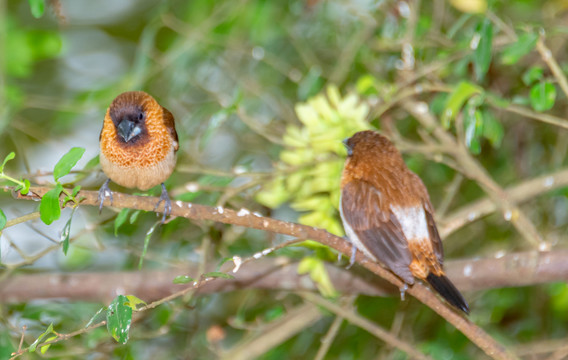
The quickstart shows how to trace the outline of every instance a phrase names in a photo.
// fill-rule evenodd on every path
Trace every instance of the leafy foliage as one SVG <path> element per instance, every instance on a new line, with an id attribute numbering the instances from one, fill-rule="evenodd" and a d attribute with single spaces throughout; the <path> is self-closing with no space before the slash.
<path id="1" fill-rule="evenodd" d="M 328 344 L 326 358 L 402 358 L 406 356 L 344 318 L 336 329 L 338 314 L 322 310 L 316 320 L 290 331 L 289 320 L 306 321 L 310 317 L 291 317 L 307 303 L 283 277 L 281 290 L 251 289 L 214 294 L 188 291 L 201 281 L 232 282 L 234 277 L 220 267 L 221 259 L 258 254 L 288 238 L 226 225 L 175 219 L 157 226 L 155 214 L 123 208 L 115 217 L 109 208 L 100 216 L 92 209 L 77 206 L 79 189 L 95 189 L 101 180 L 96 136 L 106 108 L 119 91 L 147 90 L 175 115 L 180 142 L 177 170 L 167 182 L 174 199 L 231 208 L 319 227 L 342 236 L 338 213 L 339 181 L 345 155 L 341 141 L 358 130 L 380 128 L 399 145 L 409 166 L 424 180 L 437 211 L 439 227 L 445 231 L 452 215 L 486 196 L 487 184 L 470 178 L 451 152 L 441 151 L 436 135 L 438 124 L 502 189 L 567 167 L 565 123 L 567 56 L 561 49 L 566 36 L 563 7 L 554 2 L 502 2 L 479 0 L 368 2 L 317 1 L 179 2 L 141 3 L 119 12 L 115 7 L 92 7 L 88 14 L 62 1 L 9 1 L 0 15 L 0 72 L 0 154 L 7 154 L 0 167 L 1 183 L 25 195 L 33 184 L 55 183 L 39 205 L 42 224 L 34 224 L 31 236 L 24 224 L 4 228 L 8 220 L 36 214 L 36 207 L 25 208 L 7 192 L 0 196 L 1 265 L 4 277 L 62 272 L 74 284 L 77 268 L 117 279 L 123 274 L 159 274 L 173 267 L 176 275 L 165 281 L 189 292 L 141 313 L 135 324 L 131 314 L 145 304 L 145 286 L 132 296 L 118 296 L 107 309 L 105 298 L 32 301 L 3 304 L 0 313 L 0 359 L 18 351 L 22 325 L 26 325 L 23 347 L 42 357 L 161 358 L 216 358 L 264 346 L 261 359 L 312 358 Z M 308 242 L 279 250 L 264 259 L 273 264 L 296 263 L 301 277 L 345 309 L 384 328 L 397 330 L 396 336 L 434 358 L 481 358 L 481 353 L 463 335 L 414 299 L 360 296 L 355 300 L 338 292 L 325 268 L 337 260 L 319 244 Z M 465 293 L 472 306 L 472 320 L 509 346 L 551 344 L 567 338 L 568 289 L 563 283 Z M 508 252 L 536 251 L 498 211 L 461 228 L 444 238 L 447 259 L 494 258 Z M 553 250 L 562 249 L 568 224 L 566 189 L 547 179 L 543 186 L 553 188 L 517 203 Z M 434 119 L 434 129 L 416 120 L 424 111 Z M 79 336 L 60 339 L 61 334 L 83 331 Z M 72 202 L 73 210 L 62 210 L 62 202 Z M 80 162 L 85 153 L 92 159 L 85 166 Z M 107 327 L 90 327 L 107 318 Z M 50 256 L 61 247 L 66 256 Z M 55 220 L 69 216 L 62 228 Z M 245 266 L 255 269 L 256 257 Z M 52 345 L 41 345 L 53 339 L 62 340 Z M 147 277 L 146 286 L 159 279 Z M 57 156 L 71 148 L 58 162 Z M 190 265 L 201 270 L 187 272 Z M 44 166 L 57 162 L 53 170 Z"/>
<path id="2" fill-rule="evenodd" d="M 337 88 L 332 86 L 328 88 L 325 94 L 320 94 L 295 107 L 296 113 L 303 126 L 288 125 L 282 140 L 287 148 L 281 151 L 277 173 L 281 173 L 256 196 L 258 201 L 272 208 L 276 207 L 288 201 L 295 210 L 305 212 L 299 219 L 300 223 L 313 226 L 323 227 L 332 233 L 342 235 L 343 231 L 337 217 L 337 209 L 340 195 L 337 180 L 340 176 L 343 166 L 345 151 L 341 141 L 356 132 L 370 127 L 365 122 L 369 109 L 354 93 L 342 98 Z"/>

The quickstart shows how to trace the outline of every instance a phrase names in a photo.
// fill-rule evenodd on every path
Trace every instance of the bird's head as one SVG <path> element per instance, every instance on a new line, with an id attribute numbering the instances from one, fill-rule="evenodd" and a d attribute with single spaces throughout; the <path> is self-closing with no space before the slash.
<path id="1" fill-rule="evenodd" d="M 353 136 L 342 141 L 347 150 L 347 154 L 349 158 L 355 157 L 368 156 L 376 158 L 380 158 L 384 156 L 394 155 L 398 155 L 398 152 L 392 143 L 384 136 L 372 130 L 356 132 Z"/>
<path id="2" fill-rule="evenodd" d="M 148 135 L 147 127 L 147 123 L 151 108 L 156 101 L 149 95 L 143 92 L 125 92 L 116 97 L 111 104 L 109 110 L 109 114 L 116 130 L 118 140 L 123 143 L 130 144 L 136 143 Z"/>

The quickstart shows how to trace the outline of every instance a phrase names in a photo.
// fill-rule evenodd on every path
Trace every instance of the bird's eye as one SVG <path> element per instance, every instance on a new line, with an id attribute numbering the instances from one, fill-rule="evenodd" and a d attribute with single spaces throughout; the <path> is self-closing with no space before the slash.
<path id="1" fill-rule="evenodd" d="M 141 120 L 142 120 L 144 116 L 142 112 L 140 112 L 138 116 L 138 119 Z"/>

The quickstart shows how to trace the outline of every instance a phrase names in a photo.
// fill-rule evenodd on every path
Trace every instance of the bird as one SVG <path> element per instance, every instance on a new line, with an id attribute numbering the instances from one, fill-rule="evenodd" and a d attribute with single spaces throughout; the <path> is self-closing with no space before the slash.
<path id="1" fill-rule="evenodd" d="M 111 103 L 106 112 L 99 138 L 100 146 L 100 163 L 103 171 L 108 178 L 101 187 L 98 194 L 99 206 L 99 213 L 102 209 L 104 200 L 108 196 L 112 205 L 112 193 L 107 185 L 111 180 L 117 184 L 129 188 L 136 188 L 145 191 L 161 183 L 162 192 L 154 211 L 164 202 L 164 208 L 162 224 L 171 212 L 171 202 L 164 183 L 171 176 L 176 164 L 176 153 L 179 147 L 174 117 L 170 111 L 163 107 L 148 93 L 141 91 L 130 91 L 119 94 Z"/>
<path id="2" fill-rule="evenodd" d="M 434 210 L 427 190 L 421 179 L 407 167 L 399 151 L 386 137 L 372 130 L 359 131 L 344 141 L 347 156 L 341 178 L 340 214 L 347 237 L 353 248 L 351 265 L 354 261 L 356 249 L 360 250 L 369 258 L 384 265 L 405 282 L 405 286 L 401 291 L 402 296 L 408 285 L 413 285 L 416 278 L 425 281 L 449 303 L 469 315 L 469 305 L 461 294 L 447 277 L 443 268 L 443 247 L 434 218 Z"/>

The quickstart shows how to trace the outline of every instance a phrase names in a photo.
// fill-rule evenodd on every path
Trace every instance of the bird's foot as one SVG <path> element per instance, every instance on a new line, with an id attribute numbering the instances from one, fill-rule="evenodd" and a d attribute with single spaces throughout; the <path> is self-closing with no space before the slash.
<path id="1" fill-rule="evenodd" d="M 161 203 L 164 202 L 164 210 L 162 220 L 162 224 L 164 224 L 167 216 L 169 216 L 171 213 L 172 208 L 172 204 L 164 183 L 161 184 L 162 190 L 161 194 L 160 199 L 154 208 L 154 211 L 156 211 Z"/>
<path id="2" fill-rule="evenodd" d="M 401 301 L 404 301 L 405 299 L 405 294 L 407 289 L 408 291 L 408 286 L 406 283 L 400 288 L 399 288 L 401 299 Z"/>
<path id="3" fill-rule="evenodd" d="M 110 201 L 110 205 L 112 206 L 113 200 L 113 196 L 111 191 L 108 185 L 111 179 L 107 179 L 104 183 L 99 190 L 98 196 L 99 206 L 99 214 L 101 213 L 103 206 L 104 201 L 106 197 L 109 197 Z"/>
<path id="4" fill-rule="evenodd" d="M 354 265 L 356 257 L 357 249 L 357 248 L 353 242 L 352 244 L 351 253 L 349 265 L 345 268 L 348 269 L 349 269 Z"/>

